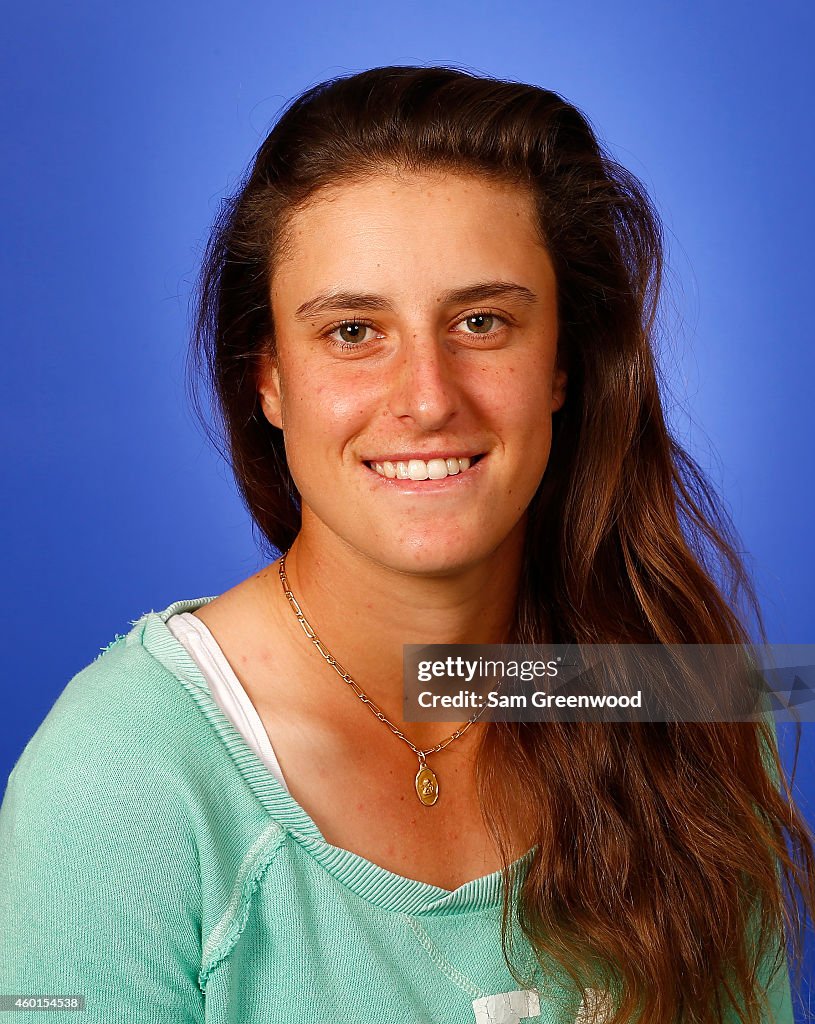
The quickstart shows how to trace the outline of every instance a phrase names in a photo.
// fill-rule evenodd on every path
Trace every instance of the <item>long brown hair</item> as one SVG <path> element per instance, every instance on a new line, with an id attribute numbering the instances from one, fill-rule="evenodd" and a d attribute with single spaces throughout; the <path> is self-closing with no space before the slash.
<path id="1" fill-rule="evenodd" d="M 529 510 L 525 560 L 516 617 L 515 642 L 748 644 L 751 615 L 760 641 L 767 642 L 760 610 L 729 519 L 700 468 L 671 436 L 663 414 L 654 357 L 663 272 L 663 241 L 659 218 L 638 180 L 603 149 L 585 115 L 553 91 L 442 67 L 384 67 L 319 84 L 291 102 L 261 146 L 244 181 L 217 218 L 203 262 L 189 367 L 192 399 L 211 438 L 229 462 L 264 548 L 270 556 L 289 547 L 300 528 L 300 503 L 285 457 L 283 437 L 261 414 L 256 387 L 257 361 L 274 352 L 275 331 L 270 304 L 270 278 L 286 247 L 287 218 L 319 189 L 389 167 L 482 174 L 530 189 L 537 203 L 540 235 L 554 262 L 558 286 L 558 357 L 569 373 L 567 402 L 554 418 L 551 460 Z M 516 919 L 544 967 L 551 957 L 579 987 L 613 991 L 618 1021 L 720 1023 L 732 1003 L 750 1024 L 762 1020 L 764 987 L 792 951 L 799 980 L 803 928 L 815 905 L 815 846 L 781 767 L 772 727 L 762 723 L 489 723 L 477 759 L 481 807 L 506 865 L 501 947 L 516 981 L 527 981 L 511 957 L 510 838 L 518 824 L 506 808 L 521 806 L 523 828 L 537 849 L 514 906 Z M 208 426 L 195 382 L 213 399 L 214 430 Z"/>

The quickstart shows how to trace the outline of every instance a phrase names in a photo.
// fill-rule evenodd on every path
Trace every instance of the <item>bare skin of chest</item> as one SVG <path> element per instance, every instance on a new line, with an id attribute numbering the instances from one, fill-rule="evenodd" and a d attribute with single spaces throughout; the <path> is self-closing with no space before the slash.
<path id="1" fill-rule="evenodd" d="M 237 632 L 218 599 L 195 613 L 211 631 L 255 707 L 270 740 L 291 796 L 305 809 L 329 844 L 348 850 L 396 874 L 450 890 L 501 868 L 500 856 L 483 821 L 476 793 L 474 752 L 478 739 L 478 724 L 439 753 L 428 755 L 428 764 L 439 777 L 439 798 L 432 807 L 421 804 L 413 784 L 420 764 L 415 753 L 369 710 L 338 677 L 315 675 L 316 685 L 330 684 L 322 692 L 330 702 L 305 703 L 299 698 L 303 688 L 283 685 L 280 681 L 293 678 L 283 649 L 277 650 L 273 673 L 262 658 L 254 658 L 246 636 Z M 454 722 L 439 725 L 440 741 L 455 730 Z M 512 859 L 522 856 L 528 847 L 519 841 Z M 410 722 L 402 730 L 410 737 Z"/>
<path id="2" fill-rule="evenodd" d="M 432 807 L 421 804 L 413 784 L 419 764 L 411 749 L 371 716 L 391 744 L 366 743 L 370 730 L 360 727 L 358 736 L 338 737 L 330 728 L 282 721 L 272 710 L 261 707 L 259 711 L 292 796 L 311 815 L 327 842 L 357 854 L 395 873 L 451 890 L 468 881 L 500 869 L 500 860 L 481 818 L 470 760 L 447 749 L 428 758 L 439 778 L 439 798 Z M 371 715 L 369 710 L 360 704 L 359 713 Z"/>

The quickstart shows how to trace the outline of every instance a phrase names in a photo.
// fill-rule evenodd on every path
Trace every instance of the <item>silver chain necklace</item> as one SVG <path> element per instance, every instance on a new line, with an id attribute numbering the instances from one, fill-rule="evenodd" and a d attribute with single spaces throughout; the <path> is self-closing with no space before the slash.
<path id="1" fill-rule="evenodd" d="M 469 728 L 483 713 L 484 707 L 462 727 L 441 743 L 425 750 L 420 750 L 404 735 L 364 693 L 353 679 L 325 646 L 310 625 L 289 586 L 285 571 L 285 561 L 289 552 L 287 550 L 279 559 L 279 574 L 285 595 L 305 634 L 329 665 L 354 691 L 361 701 L 366 704 L 379 720 L 388 725 L 394 734 L 408 744 L 419 759 L 419 768 L 415 778 L 415 789 L 420 802 L 425 806 L 432 806 L 437 802 L 439 794 L 439 783 L 436 775 L 426 762 L 427 755 L 441 751 L 450 743 L 464 734 Z"/>

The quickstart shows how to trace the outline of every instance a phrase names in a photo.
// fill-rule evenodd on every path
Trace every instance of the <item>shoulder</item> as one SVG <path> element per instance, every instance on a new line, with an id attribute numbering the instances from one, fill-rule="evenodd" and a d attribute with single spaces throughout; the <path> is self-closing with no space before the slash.
<path id="1" fill-rule="evenodd" d="M 13 767 L 0 808 L 0 857 L 6 869 L 2 884 L 21 894 L 43 889 L 56 892 L 62 880 L 67 882 L 65 900 L 101 900 L 95 883 L 114 891 L 118 880 L 128 878 L 133 890 L 190 894 L 198 889 L 195 823 L 195 786 L 190 784 L 189 751 L 206 733 L 198 728 L 183 687 L 141 642 L 140 631 L 146 623 L 143 616 L 128 634 L 115 640 L 69 681 Z"/>
<path id="2" fill-rule="evenodd" d="M 195 701 L 194 690 L 182 676 L 192 663 L 183 663 L 183 652 L 162 621 L 161 613 L 149 612 L 133 622 L 130 632 L 116 637 L 87 665 L 69 681 L 26 746 L 10 774 L 8 787 L 36 802 L 90 803 L 95 792 L 120 801 L 158 785 L 172 774 L 189 774 L 199 763 L 204 771 L 208 750 L 218 743 Z"/>
<path id="3" fill-rule="evenodd" d="M 221 920 L 227 920 L 247 875 L 262 856 L 269 860 L 281 849 L 285 834 L 250 784 L 261 771 L 247 747 L 239 757 L 230 756 L 230 744 L 240 749 L 239 736 L 228 726 L 191 658 L 164 623 L 171 610 L 182 611 L 196 602 L 179 602 L 160 613 L 146 613 L 70 680 L 14 766 L 0 809 L 0 987 L 10 991 L 51 990 L 68 982 L 98 998 L 98 1020 L 121 1019 L 120 1005 L 134 977 L 151 977 L 161 1003 L 178 1011 L 173 1020 L 199 1019 L 202 943 Z M 180 1011 L 179 992 L 190 1004 L 189 1018 Z M 11 949 L 26 948 L 27 958 L 11 957 Z M 62 973 L 53 983 L 49 971 Z"/>
<path id="4" fill-rule="evenodd" d="M 92 1020 L 124 1019 L 129 1013 L 123 1004 L 139 978 L 150 980 L 150 994 L 157 1007 L 174 1006 L 174 1020 L 203 1020 L 197 974 L 200 968 L 203 903 L 199 833 L 200 792 L 190 751 L 206 739 L 206 730 L 198 727 L 195 706 L 178 678 L 143 643 L 144 616 L 127 635 L 118 637 L 69 681 L 13 768 L 0 809 L 0 984 L 7 991 L 85 991 Z"/>

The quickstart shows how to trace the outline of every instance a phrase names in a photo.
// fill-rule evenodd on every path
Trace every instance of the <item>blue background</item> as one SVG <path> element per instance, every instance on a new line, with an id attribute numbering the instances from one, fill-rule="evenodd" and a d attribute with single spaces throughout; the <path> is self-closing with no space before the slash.
<path id="1" fill-rule="evenodd" d="M 3 714 L 0 718 L 0 785 L 69 678 L 142 613 L 179 599 L 221 593 L 262 564 L 228 470 L 207 446 L 185 401 L 182 375 L 189 293 L 209 225 L 286 99 L 325 78 L 383 64 L 446 63 L 551 87 L 585 110 L 612 151 L 644 181 L 665 221 L 669 246 L 668 315 L 673 341 L 662 353 L 671 422 L 724 495 L 753 564 L 772 642 L 815 643 L 813 576 L 812 276 L 813 8 L 802 3 L 625 3 L 463 2 L 312 4 L 152 2 L 121 7 L 108 3 L 7 5 L 0 51 L 6 109 L 2 167 L 6 241 L 0 257 L 5 326 L 2 407 L 7 496 L 1 511 L 5 546 Z M 805 725 L 795 792 L 811 823 L 815 818 L 813 725 Z M 790 765 L 792 727 L 778 727 Z"/>

